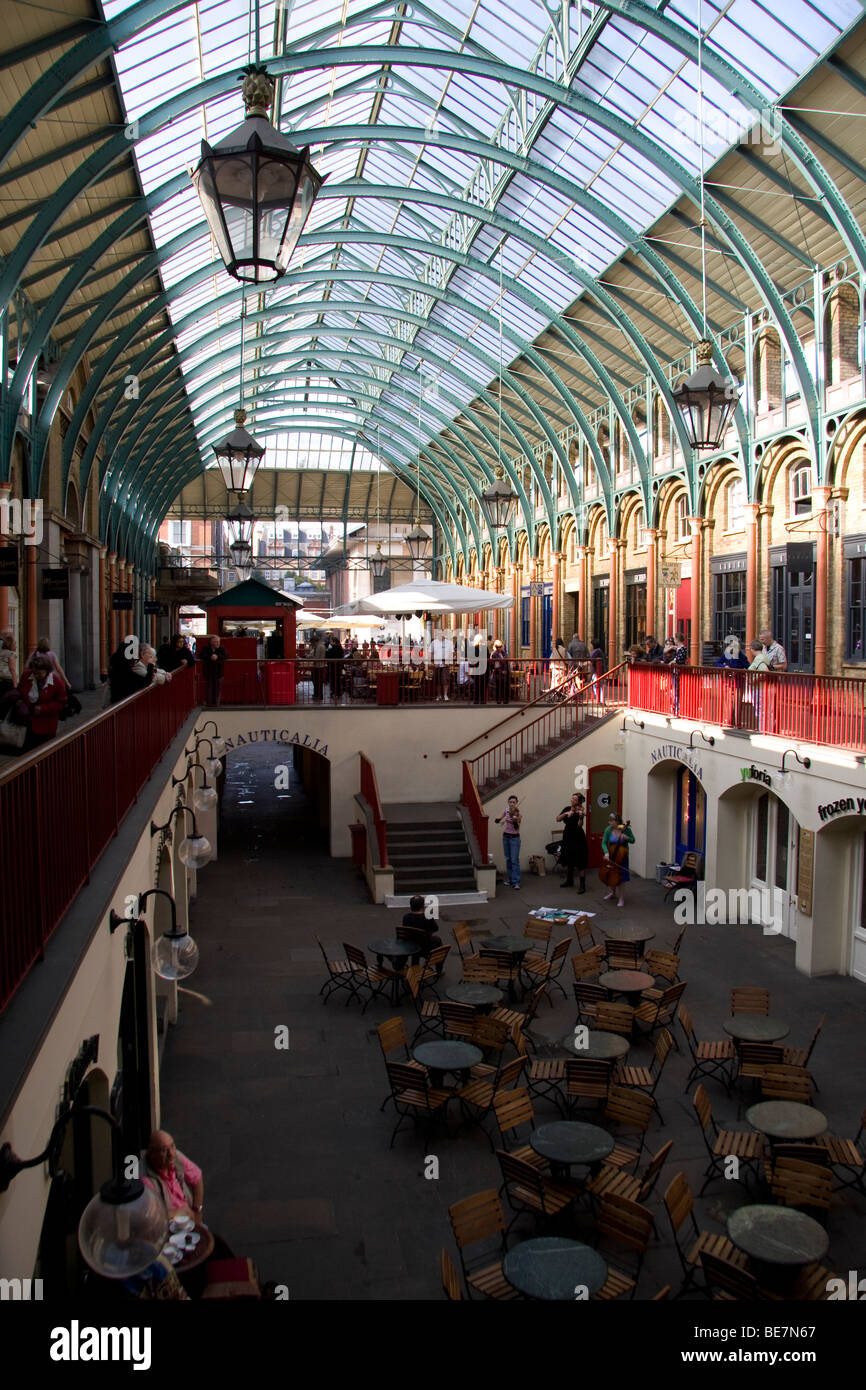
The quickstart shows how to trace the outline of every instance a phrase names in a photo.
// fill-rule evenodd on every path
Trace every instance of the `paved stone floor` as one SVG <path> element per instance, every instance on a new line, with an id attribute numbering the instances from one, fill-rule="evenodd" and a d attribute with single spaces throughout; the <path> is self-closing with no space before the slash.
<path id="1" fill-rule="evenodd" d="M 333 956 L 345 939 L 363 945 L 397 925 L 399 913 L 369 904 L 365 887 L 350 862 L 328 858 L 300 785 L 274 790 L 273 751 L 251 748 L 228 766 L 219 860 L 201 873 L 193 923 L 202 958 L 167 1044 L 162 1077 L 162 1120 L 182 1148 L 204 1166 L 206 1220 L 240 1254 L 253 1256 L 264 1279 L 287 1285 L 292 1300 L 404 1300 L 441 1298 L 437 1261 L 443 1244 L 455 1255 L 446 1208 L 457 1199 L 500 1183 L 498 1166 L 483 1135 L 468 1128 L 456 1139 L 433 1138 L 428 1150 L 439 1158 L 439 1178 L 425 1179 L 422 1133 L 406 1128 L 388 1148 L 393 1120 L 378 1108 L 388 1088 L 374 1027 L 395 1012 L 384 1000 L 372 1003 L 364 1015 L 336 995 L 325 1007 L 317 994 L 325 972 L 313 937 L 318 933 Z M 811 1062 L 820 1090 L 816 1098 L 836 1134 L 854 1135 L 866 1100 L 866 988 L 849 978 L 808 979 L 794 971 L 792 943 L 746 926 L 691 927 L 681 948 L 685 996 L 700 1036 L 721 1036 L 731 985 L 768 986 L 773 1010 L 791 1022 L 790 1044 L 805 1045 L 821 1012 L 828 1020 Z M 675 1145 L 652 1202 L 660 1235 L 646 1260 L 637 1297 L 649 1298 L 665 1283 L 679 1286 L 679 1267 L 660 1193 L 680 1168 L 697 1192 L 705 1163 L 702 1139 L 684 1086 L 688 1053 L 677 1029 L 681 1051 L 672 1054 L 658 1092 L 666 1123 L 651 1126 L 648 1153 L 672 1137 Z M 581 899 L 554 877 L 524 877 L 522 890 L 501 889 L 497 900 L 477 909 L 448 908 L 450 922 L 471 914 L 475 936 L 521 927 L 528 909 L 541 904 L 579 904 L 603 917 L 613 916 L 594 875 Z M 831 1243 L 826 1263 L 842 1274 L 863 1264 L 866 1241 L 866 1199 L 837 1194 L 827 1222 Z M 658 948 L 670 947 L 678 930 L 655 882 L 632 881 L 627 912 L 652 922 Z M 726 1214 L 752 1199 L 740 1184 L 718 1181 L 696 1202 L 699 1225 L 722 1233 Z M 566 964 L 567 1001 L 542 1002 L 538 1031 L 553 1038 L 572 1030 L 575 1011 Z M 712 1082 L 707 1087 L 719 1122 L 748 1130 L 740 1104 Z M 513 1240 L 533 1234 L 532 1222 L 523 1216 L 513 1230 Z M 290 1049 L 275 1048 L 275 1029 L 289 1028 Z M 630 1061 L 650 1061 L 644 1044 L 631 1051 Z M 538 1103 L 538 1121 L 556 1118 L 552 1107 Z M 459 980 L 459 960 L 449 961 L 445 979 Z M 592 1233 L 585 1213 L 578 1229 Z"/>

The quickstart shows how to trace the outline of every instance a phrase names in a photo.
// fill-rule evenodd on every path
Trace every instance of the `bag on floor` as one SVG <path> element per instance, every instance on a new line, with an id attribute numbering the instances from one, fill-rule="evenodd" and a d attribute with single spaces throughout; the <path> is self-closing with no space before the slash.
<path id="1" fill-rule="evenodd" d="M 549 842 L 545 847 L 546 854 L 552 855 L 557 861 L 561 852 L 562 844 L 560 840 Z"/>
<path id="2" fill-rule="evenodd" d="M 0 722 L 0 745 L 19 749 L 23 747 L 27 732 L 27 726 L 13 722 L 8 716 Z"/>
<path id="3" fill-rule="evenodd" d="M 544 856 L 540 855 L 532 855 L 529 859 L 529 866 L 530 872 L 538 876 L 546 876 L 546 866 Z"/>

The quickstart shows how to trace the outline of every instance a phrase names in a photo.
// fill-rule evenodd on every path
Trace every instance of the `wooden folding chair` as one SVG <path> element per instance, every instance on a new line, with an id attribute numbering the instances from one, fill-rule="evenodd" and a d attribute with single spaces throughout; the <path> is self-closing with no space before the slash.
<path id="1" fill-rule="evenodd" d="M 595 948 L 595 942 L 590 918 L 584 915 L 579 915 L 574 924 L 574 929 L 577 939 L 579 948 L 581 952 Z"/>
<path id="2" fill-rule="evenodd" d="M 782 1065 L 783 1049 L 779 1044 L 757 1043 L 741 1041 L 736 1045 L 737 1067 L 735 1079 L 738 1083 L 743 1080 L 759 1081 L 764 1074 L 765 1068 L 769 1065 Z"/>
<path id="3" fill-rule="evenodd" d="M 673 1039 L 668 1029 L 662 1028 L 656 1041 L 652 1060 L 649 1066 L 620 1064 L 617 1068 L 613 1079 L 621 1085 L 638 1089 L 654 1097 L 667 1059 L 673 1047 Z M 656 1099 L 656 1108 L 660 1121 L 664 1123 L 660 1107 Z"/>
<path id="4" fill-rule="evenodd" d="M 563 1113 L 561 1087 L 564 1081 L 566 1058 L 530 1058 L 526 1039 L 519 1027 L 514 1032 L 514 1041 L 518 1052 L 527 1062 L 527 1081 L 531 1092 L 537 1097 L 551 1100 L 559 1112 Z"/>
<path id="5" fill-rule="evenodd" d="M 699 1078 L 711 1078 L 721 1081 L 727 1092 L 731 1090 L 731 1070 L 736 1062 L 736 1052 L 733 1039 L 729 1037 L 723 1039 L 699 1041 L 696 1037 L 690 1013 L 685 1003 L 681 1001 L 678 1012 L 678 1020 L 686 1039 L 692 1059 L 692 1065 L 683 1091 L 687 1092 L 693 1081 Z"/>
<path id="6" fill-rule="evenodd" d="M 447 1299 L 451 1301 L 462 1301 L 463 1296 L 458 1272 L 447 1250 L 443 1247 L 440 1256 L 440 1271 L 443 1290 Z"/>
<path id="7" fill-rule="evenodd" d="M 445 962 L 451 950 L 451 945 L 443 945 L 433 948 L 423 963 L 421 982 L 421 989 L 431 989 L 436 996 L 436 985 L 440 982 L 444 969 Z"/>
<path id="8" fill-rule="evenodd" d="M 487 968 L 489 972 L 488 981 L 497 985 L 505 984 L 511 986 L 518 980 L 520 972 L 520 965 L 509 952 L 498 951 L 482 947 L 480 951 L 480 961 L 482 966 Z"/>
<path id="9" fill-rule="evenodd" d="M 657 999 L 649 999 L 642 1002 L 634 1012 L 635 1025 L 639 1025 L 651 1035 L 656 1028 L 665 1027 L 672 1030 L 682 996 L 687 986 L 687 982 L 681 981 L 673 985 L 667 987 Z"/>
<path id="10" fill-rule="evenodd" d="M 599 1031 L 609 1031 L 627 1038 L 632 1038 L 635 1011 L 630 1005 L 606 1000 L 597 1003 L 594 1024 L 594 1028 Z"/>
<path id="11" fill-rule="evenodd" d="M 599 946 L 572 956 L 571 960 L 574 979 L 575 983 L 584 982 L 599 974 L 603 967 L 604 948 Z"/>
<path id="12" fill-rule="evenodd" d="M 445 1108 L 452 1093 L 444 1089 L 432 1088 L 429 1084 L 426 1071 L 420 1071 L 404 1063 L 385 1062 L 392 1091 L 391 1096 L 399 1119 L 393 1130 L 389 1147 L 393 1147 L 394 1140 L 404 1121 L 408 1119 L 414 1122 L 421 1121 L 425 1128 L 425 1143 L 429 1143 L 430 1136 L 436 1119 L 445 1115 Z"/>
<path id="13" fill-rule="evenodd" d="M 514 1156 L 542 1171 L 548 1172 L 547 1161 L 534 1150 L 528 1142 L 521 1142 L 520 1130 L 525 1124 L 530 1132 L 537 1126 L 530 1091 L 525 1087 L 497 1091 L 494 1098 L 493 1107 L 500 1133 L 503 1148 Z"/>
<path id="14" fill-rule="evenodd" d="M 731 1014 L 752 1014 L 769 1016 L 770 1011 L 770 993 L 768 989 L 757 987 L 736 987 L 731 990 L 730 1004 Z"/>
<path id="15" fill-rule="evenodd" d="M 320 989 L 319 994 L 324 994 L 324 1003 L 326 1003 L 331 994 L 342 989 L 346 990 L 349 996 L 346 1003 L 347 1005 L 351 998 L 357 997 L 354 985 L 352 970 L 347 959 L 337 959 L 333 960 L 329 958 L 320 938 L 316 935 L 315 939 L 323 958 L 328 973 L 328 977 Z"/>
<path id="16" fill-rule="evenodd" d="M 523 1030 L 524 1034 L 534 1020 L 541 998 L 547 988 L 546 980 L 534 990 L 529 999 L 529 1003 L 523 1012 L 505 1007 L 498 1007 L 491 1011 L 491 1017 L 502 1019 L 512 1029 L 516 1026 Z"/>
<path id="17" fill-rule="evenodd" d="M 815 1162 L 804 1162 L 795 1158 L 780 1156 L 774 1160 L 771 1189 L 776 1200 L 782 1205 L 798 1208 L 807 1207 L 828 1212 L 832 1199 L 832 1176 L 828 1167 Z"/>
<path id="18" fill-rule="evenodd" d="M 361 1004 L 361 1012 L 364 1013 L 369 1003 L 393 977 L 394 972 L 383 970 L 369 964 L 362 949 L 344 941 L 343 947 L 349 966 L 356 996 Z M 364 1001 L 363 993 L 366 989 L 368 996 Z"/>
<path id="19" fill-rule="evenodd" d="M 591 1297 L 596 1300 L 607 1301 L 628 1294 L 629 1298 L 634 1298 L 639 1281 L 643 1262 L 654 1228 L 653 1215 L 647 1208 L 632 1200 L 612 1193 L 606 1193 L 601 1198 L 596 1220 L 600 1237 L 598 1250 L 606 1256 L 615 1250 L 621 1263 L 623 1251 L 628 1251 L 633 1258 L 633 1269 L 627 1274 L 608 1265 L 607 1279 L 601 1289 Z"/>
<path id="20" fill-rule="evenodd" d="M 779 1064 L 765 1065 L 760 1077 L 761 1094 L 763 1099 L 790 1100 L 808 1105 L 812 1103 L 813 1078 L 806 1068 Z"/>
<path id="21" fill-rule="evenodd" d="M 607 992 L 601 985 L 580 981 L 572 985 L 574 997 L 578 1008 L 576 1025 L 587 1025 L 594 1028 L 599 1004 L 609 1002 Z"/>
<path id="22" fill-rule="evenodd" d="M 671 1139 L 650 1159 L 643 1173 L 631 1174 L 623 1168 L 606 1160 L 587 1184 L 587 1190 L 594 1199 L 608 1193 L 618 1195 L 643 1204 L 647 1202 L 654 1191 L 660 1174 L 673 1146 Z"/>
<path id="23" fill-rule="evenodd" d="M 558 942 L 553 949 L 549 961 L 543 957 L 527 954 L 519 970 L 529 988 L 542 982 L 555 986 L 565 997 L 565 992 L 559 980 L 572 943 L 566 938 Z M 553 1008 L 553 1000 L 548 993 L 548 1001 Z"/>
<path id="24" fill-rule="evenodd" d="M 822 1015 L 817 1024 L 807 1048 L 797 1048 L 790 1045 L 783 1048 L 782 1062 L 787 1065 L 792 1065 L 807 1068 L 813 1051 L 819 1036 L 826 1022 L 826 1016 Z"/>
<path id="25" fill-rule="evenodd" d="M 505 1217 L 499 1196 L 495 1188 L 471 1195 L 449 1207 L 449 1219 L 459 1253 L 464 1280 L 471 1300 L 474 1289 L 485 1297 L 501 1300 L 513 1300 L 521 1296 L 503 1275 L 502 1258 L 505 1252 Z M 477 1251 L 471 1264 L 467 1261 L 467 1248 L 482 1242 L 493 1242 L 500 1255 L 492 1260 L 488 1243 L 483 1251 Z"/>
<path id="26" fill-rule="evenodd" d="M 605 953 L 607 964 L 606 968 L 611 971 L 620 970 L 636 970 L 644 968 L 642 943 L 608 940 L 606 944 Z"/>
<path id="27" fill-rule="evenodd" d="M 698 1195 L 702 1195 L 711 1182 L 717 1179 L 727 1179 L 726 1158 L 735 1157 L 738 1161 L 738 1171 L 744 1167 L 756 1177 L 760 1177 L 760 1165 L 764 1156 L 764 1136 L 754 1131 L 742 1131 L 720 1130 L 713 1116 L 709 1098 L 703 1085 L 699 1082 L 693 1098 L 694 1106 L 701 1129 L 709 1161 L 704 1176 L 704 1183 Z"/>
<path id="28" fill-rule="evenodd" d="M 653 1098 L 640 1091 L 634 1091 L 612 1082 L 609 1087 L 607 1100 L 604 1113 L 605 1125 L 633 1131 L 640 1136 L 640 1142 L 636 1150 L 617 1142 L 612 1152 L 608 1155 L 606 1162 L 615 1166 L 636 1168 L 640 1160 L 649 1126 L 656 1108 Z"/>
<path id="29" fill-rule="evenodd" d="M 849 1139 L 826 1134 L 818 1138 L 817 1143 L 827 1151 L 836 1182 L 841 1188 L 855 1187 L 866 1197 L 866 1163 L 860 1146 L 866 1129 L 866 1108 L 860 1116 L 860 1127 L 853 1139 Z"/>
<path id="30" fill-rule="evenodd" d="M 580 1106 L 580 1102 L 588 1100 L 597 1105 L 606 1104 L 612 1075 L 612 1065 L 610 1061 L 584 1058 L 565 1060 L 565 1082 L 564 1099 L 567 1110 L 572 1119 Z"/>
<path id="31" fill-rule="evenodd" d="M 552 922 L 541 920 L 533 916 L 527 916 L 523 933 L 524 937 L 542 944 L 544 949 L 531 953 L 546 959 L 549 949 L 553 926 Z"/>
<path id="32" fill-rule="evenodd" d="M 755 1277 L 745 1269 L 722 1256 L 705 1251 L 701 1257 L 701 1264 L 708 1290 L 714 1300 L 756 1302 L 760 1297 L 759 1287 Z"/>
<path id="33" fill-rule="evenodd" d="M 408 987 L 418 1024 L 412 1040 L 413 1044 L 428 1033 L 439 1038 L 443 1037 L 440 1010 L 440 1000 L 421 1000 L 420 987 L 423 966 L 409 966 L 403 974 Z"/>
<path id="34" fill-rule="evenodd" d="M 377 1027 L 378 1039 L 385 1061 L 396 1060 L 391 1054 L 399 1050 L 402 1054 L 400 1060 L 425 1075 L 427 1069 L 411 1058 L 403 1017 L 397 1016 L 384 1022 Z M 381 1112 L 393 1097 L 390 1090 L 380 1107 Z"/>
<path id="35" fill-rule="evenodd" d="M 476 1016 L 475 1009 L 470 1005 L 447 1001 L 440 1001 L 439 1006 L 439 1015 L 441 1019 L 443 1033 L 446 1037 L 462 1039 L 471 1041 L 475 1032 Z"/>
<path id="36" fill-rule="evenodd" d="M 669 1219 L 684 1278 L 677 1297 L 681 1296 L 692 1285 L 697 1286 L 697 1274 L 702 1272 L 701 1258 L 706 1253 L 719 1256 L 741 1268 L 746 1269 L 746 1256 L 735 1248 L 727 1237 L 698 1229 L 694 1213 L 694 1199 L 685 1175 L 681 1172 L 674 1177 L 664 1194 L 663 1200 Z"/>
<path id="37" fill-rule="evenodd" d="M 663 979 L 667 985 L 676 983 L 678 979 L 679 956 L 668 952 L 650 950 L 646 952 L 643 968 L 656 979 Z M 652 999 L 660 997 L 663 991 L 654 987 L 643 991 L 642 999 Z"/>
<path id="38" fill-rule="evenodd" d="M 505 1235 L 521 1214 L 528 1212 L 540 1222 L 547 1223 L 572 1205 L 577 1195 L 577 1189 L 571 1184 L 552 1179 L 532 1165 L 503 1150 L 497 1150 L 496 1155 L 503 1181 L 502 1187 L 509 1205 L 515 1214 L 506 1231 Z"/>

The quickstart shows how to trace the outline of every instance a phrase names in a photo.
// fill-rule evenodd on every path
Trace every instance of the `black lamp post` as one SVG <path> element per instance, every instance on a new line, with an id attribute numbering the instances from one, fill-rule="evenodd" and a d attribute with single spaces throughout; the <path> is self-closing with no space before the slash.
<path id="1" fill-rule="evenodd" d="M 182 785 L 190 774 L 194 774 L 196 769 L 201 770 L 203 774 L 203 782 L 200 787 L 194 790 L 194 806 L 197 811 L 202 812 L 213 810 L 217 803 L 217 790 L 208 783 L 206 770 L 200 762 L 195 762 L 190 756 L 185 775 L 179 778 L 172 777 L 172 787 Z"/>
<path id="2" fill-rule="evenodd" d="M 204 735 L 209 726 L 213 725 L 214 731 L 214 735 L 211 741 L 212 754 L 215 759 L 221 759 L 227 752 L 225 740 L 219 734 L 218 727 L 215 721 L 211 719 L 206 721 L 205 725 L 200 729 L 196 729 L 194 733 L 196 737 Z"/>
<path id="3" fill-rule="evenodd" d="M 274 96 L 274 83 L 264 66 L 251 65 L 242 72 L 245 121 L 213 147 L 202 140 L 201 159 L 191 176 L 211 231 L 228 273 L 239 280 L 256 284 L 270 283 L 285 276 L 291 257 L 324 178 L 311 166 L 308 147 L 299 150 L 269 122 L 268 111 Z"/>
<path id="4" fill-rule="evenodd" d="M 167 1242 L 169 1233 L 168 1214 L 164 1203 L 157 1193 L 138 1178 L 130 1179 L 123 1176 L 121 1146 L 114 1143 L 114 1175 L 92 1199 L 83 1212 L 78 1227 L 79 1249 L 87 1264 L 98 1274 L 111 1279 L 126 1279 L 142 1272 L 157 1258 Z M 96 1115 L 107 1121 L 120 1138 L 122 1129 L 115 1117 L 100 1108 L 89 1106 L 73 1106 L 54 1124 L 45 1150 L 34 1158 L 23 1160 L 16 1155 L 7 1142 L 0 1149 L 0 1192 L 5 1192 L 19 1172 L 36 1166 L 57 1155 L 59 1138 L 66 1126 L 79 1115 Z"/>

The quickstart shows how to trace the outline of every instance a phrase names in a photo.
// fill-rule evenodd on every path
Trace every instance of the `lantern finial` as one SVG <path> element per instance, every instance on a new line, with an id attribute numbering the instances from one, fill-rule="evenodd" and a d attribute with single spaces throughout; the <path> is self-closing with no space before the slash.
<path id="1" fill-rule="evenodd" d="M 263 65 L 250 65 L 243 69 L 241 76 L 243 80 L 242 93 L 247 117 L 258 116 L 267 118 L 274 98 L 274 82 Z"/>
<path id="2" fill-rule="evenodd" d="M 245 423 L 247 416 L 245 409 L 241 407 L 234 412 L 234 422 L 241 428 Z"/>

